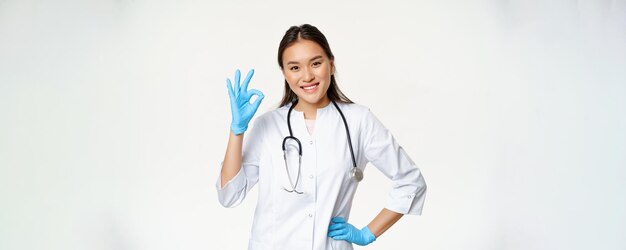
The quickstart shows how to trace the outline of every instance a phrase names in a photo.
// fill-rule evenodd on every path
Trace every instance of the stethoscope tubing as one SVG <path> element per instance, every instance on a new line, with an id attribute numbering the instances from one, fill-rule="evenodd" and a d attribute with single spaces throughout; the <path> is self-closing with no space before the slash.
<path id="1" fill-rule="evenodd" d="M 301 165 L 302 151 L 302 145 L 299 139 L 296 138 L 293 134 L 290 121 L 290 116 L 292 111 L 297 104 L 298 100 L 296 99 L 292 104 L 288 111 L 287 118 L 287 123 L 289 132 L 289 136 L 286 136 L 283 140 L 282 144 L 283 156 L 284 157 L 286 170 L 292 189 L 288 190 L 287 188 L 283 187 L 284 190 L 288 192 L 294 192 L 300 194 L 304 192 L 297 191 L 296 188 L 298 184 L 300 176 Z M 286 153 L 286 142 L 291 139 L 296 141 L 298 146 L 299 161 L 298 168 L 297 179 L 296 177 L 295 186 L 291 179 L 291 175 L 287 164 Z M 352 172 L 352 177 L 358 182 L 362 179 L 363 175 L 361 171 L 357 167 L 357 166 L 350 134 L 347 122 L 345 117 L 343 113 L 334 100 L 330 100 L 338 111 L 342 119 L 346 132 L 353 165 Z"/>
<path id="2" fill-rule="evenodd" d="M 343 113 L 334 100 L 332 102 L 338 111 L 342 118 L 346 131 L 349 147 L 354 168 L 357 168 L 356 162 L 353 150 L 353 146 L 352 146 L 350 133 L 348 127 L 348 123 L 347 125 L 346 119 Z"/>

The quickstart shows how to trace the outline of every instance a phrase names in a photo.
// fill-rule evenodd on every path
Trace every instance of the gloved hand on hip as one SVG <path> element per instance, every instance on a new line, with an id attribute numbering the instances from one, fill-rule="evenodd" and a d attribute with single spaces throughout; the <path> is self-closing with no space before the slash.
<path id="1" fill-rule="evenodd" d="M 352 243 L 363 246 L 367 245 L 376 240 L 376 238 L 367 226 L 360 230 L 356 228 L 345 220 L 344 218 L 339 217 L 335 217 L 331 219 L 332 223 L 328 229 L 328 236 L 333 238 L 335 240 L 345 240 Z"/>
<path id="2" fill-rule="evenodd" d="M 229 78 L 226 79 L 230 100 L 232 117 L 231 130 L 237 135 L 244 133 L 248 129 L 248 124 L 256 112 L 260 104 L 264 97 L 263 93 L 258 90 L 254 89 L 248 91 L 248 85 L 254 73 L 254 69 L 249 71 L 243 83 L 240 86 L 240 71 L 237 69 L 235 73 L 234 84 L 234 89 Z M 253 95 L 257 95 L 257 99 L 251 104 L 250 101 Z"/>

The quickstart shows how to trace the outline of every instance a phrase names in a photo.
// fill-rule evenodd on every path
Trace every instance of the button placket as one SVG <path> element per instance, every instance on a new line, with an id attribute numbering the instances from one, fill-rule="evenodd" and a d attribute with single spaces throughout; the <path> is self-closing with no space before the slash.
<path id="1" fill-rule="evenodd" d="M 309 142 L 307 147 L 310 154 L 309 162 L 311 165 L 307 168 L 308 170 L 308 177 L 309 181 L 308 182 L 309 190 L 311 190 L 311 198 L 314 203 L 316 199 L 317 184 L 316 186 L 316 184 L 315 175 L 317 167 L 317 150 L 315 145 L 315 141 L 313 137 L 308 137 L 308 142 Z"/>

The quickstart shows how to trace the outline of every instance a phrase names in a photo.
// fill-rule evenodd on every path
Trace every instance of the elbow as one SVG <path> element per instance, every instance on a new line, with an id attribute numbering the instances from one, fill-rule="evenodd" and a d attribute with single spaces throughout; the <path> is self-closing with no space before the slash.
<path id="1" fill-rule="evenodd" d="M 224 207 L 227 208 L 231 208 L 235 207 L 241 203 L 234 200 L 229 200 L 219 199 L 220 204 Z"/>
<path id="2" fill-rule="evenodd" d="M 421 196 L 426 194 L 427 190 L 427 186 L 425 182 L 421 182 L 419 186 L 418 184 L 418 188 L 416 194 L 417 195 Z"/>
<path id="3" fill-rule="evenodd" d="M 233 188 L 228 187 L 228 183 L 224 189 L 219 189 L 217 190 L 219 203 L 224 207 L 228 208 L 232 208 L 237 206 L 242 203 L 246 195 L 246 189 L 245 185 L 241 190 L 235 191 L 231 189 Z"/>
<path id="4" fill-rule="evenodd" d="M 219 202 L 223 207 L 230 208 L 234 207 L 240 204 L 246 196 L 248 185 L 247 181 L 243 175 L 238 174 L 232 179 L 226 183 L 222 187 L 221 179 L 219 176 L 215 187 L 216 187 L 218 199 Z"/>
<path id="5" fill-rule="evenodd" d="M 241 195 L 229 195 L 231 196 L 221 195 L 223 194 L 218 192 L 218 198 L 219 202 L 223 207 L 228 208 L 232 208 L 237 206 L 242 202 L 244 197 Z"/>
<path id="6" fill-rule="evenodd" d="M 423 177 L 424 176 L 420 174 L 417 180 L 416 191 L 416 195 L 422 195 L 426 193 L 427 189 L 427 185 Z"/>

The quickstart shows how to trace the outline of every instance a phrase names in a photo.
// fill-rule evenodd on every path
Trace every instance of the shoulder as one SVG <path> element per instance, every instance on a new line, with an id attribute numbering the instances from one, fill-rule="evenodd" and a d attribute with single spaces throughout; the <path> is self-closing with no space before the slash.
<path id="1" fill-rule="evenodd" d="M 287 110 L 288 112 L 289 105 L 285 105 L 285 106 L 280 107 L 267 111 L 264 113 L 256 117 L 255 124 L 262 124 L 267 123 L 281 119 L 281 117 L 286 116 Z"/>
<path id="2" fill-rule="evenodd" d="M 343 103 L 337 102 L 338 106 L 342 109 L 343 112 L 351 114 L 350 115 L 350 116 L 357 120 L 363 121 L 361 120 L 366 119 L 371 115 L 370 107 L 361 104 L 355 103 Z"/>

